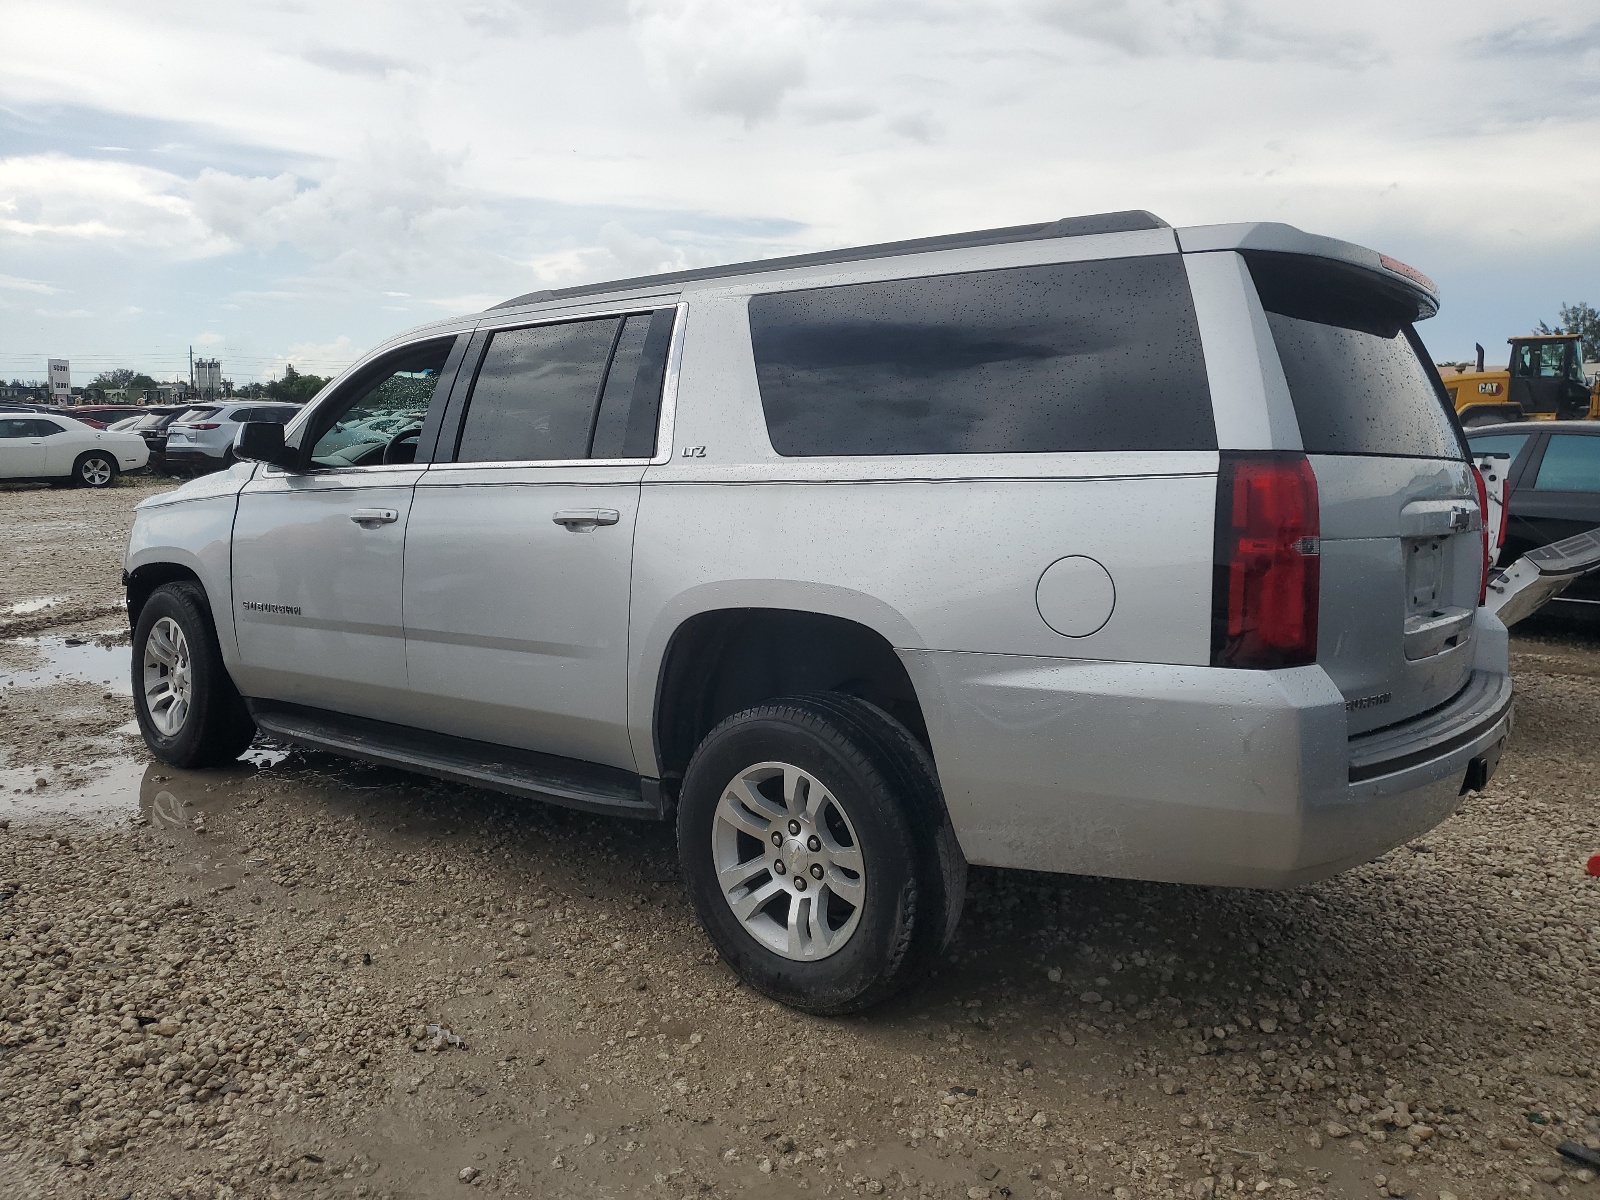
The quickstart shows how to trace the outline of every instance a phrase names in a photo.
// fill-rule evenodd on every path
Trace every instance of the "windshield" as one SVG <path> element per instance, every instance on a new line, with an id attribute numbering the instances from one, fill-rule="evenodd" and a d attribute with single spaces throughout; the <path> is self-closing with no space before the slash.
<path id="1" fill-rule="evenodd" d="M 204 420 L 210 418 L 221 410 L 217 407 L 198 407 L 187 410 L 181 414 L 176 423 L 185 423 Z"/>

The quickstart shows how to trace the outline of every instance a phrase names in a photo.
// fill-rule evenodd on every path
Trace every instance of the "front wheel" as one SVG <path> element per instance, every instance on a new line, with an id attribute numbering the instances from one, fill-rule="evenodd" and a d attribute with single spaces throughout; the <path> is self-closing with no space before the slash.
<path id="1" fill-rule="evenodd" d="M 774 700 L 729 717 L 708 735 L 689 763 L 680 798 L 678 832 L 680 860 L 698 918 L 723 957 L 750 986 L 793 1007 L 828 1015 L 858 1011 L 884 1000 L 918 977 L 936 958 L 956 926 L 965 886 L 965 866 L 949 826 L 931 759 L 905 728 L 877 707 L 851 696 L 831 693 Z"/>
<path id="2" fill-rule="evenodd" d="M 253 723 L 223 664 L 204 591 L 191 582 L 175 582 L 158 587 L 145 602 L 134 633 L 132 653 L 133 692 L 137 721 L 146 744 L 158 759 L 181 768 L 211 766 L 234 760 L 249 746 L 255 732 Z"/>
<path id="3" fill-rule="evenodd" d="M 114 484 L 118 473 L 118 468 L 115 460 L 109 453 L 102 451 L 90 451 L 78 457 L 74 466 L 72 480 L 78 486 L 93 488 L 105 488 Z"/>

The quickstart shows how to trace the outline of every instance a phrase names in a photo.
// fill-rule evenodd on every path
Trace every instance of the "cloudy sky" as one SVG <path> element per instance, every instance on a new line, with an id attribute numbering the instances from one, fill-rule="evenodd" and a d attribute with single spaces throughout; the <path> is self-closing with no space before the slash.
<path id="1" fill-rule="evenodd" d="M 1479 340 L 1504 362 L 1504 339 L 1580 298 L 1600 305 L 1600 12 L 1592 0 L 1513 6 L 1481 0 L 1347 0 L 1335 5 L 1256 0 L 525 0 L 284 2 L 5 0 L 0 5 L 0 375 L 42 379 L 46 356 L 70 357 L 76 383 L 117 364 L 168 377 L 186 370 L 186 351 L 219 356 L 235 381 L 273 376 L 285 361 L 326 374 L 392 331 L 544 286 L 1123 208 L 1149 208 L 1175 225 L 1268 218 L 1365 243 L 1412 263 L 1440 282 L 1445 311 L 1421 330 L 1439 359 L 1466 358 Z"/>

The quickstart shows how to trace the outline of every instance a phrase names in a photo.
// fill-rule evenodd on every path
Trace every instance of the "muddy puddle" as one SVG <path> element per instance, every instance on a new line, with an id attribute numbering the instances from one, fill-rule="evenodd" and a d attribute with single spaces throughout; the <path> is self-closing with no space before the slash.
<path id="1" fill-rule="evenodd" d="M 29 767 L 0 768 L 0 819 L 20 823 L 84 822 L 101 825 L 140 818 L 157 827 L 174 828 L 191 825 L 195 812 L 223 802 L 230 790 L 260 773 L 280 766 L 290 756 L 279 749 L 261 748 L 250 750 L 238 766 L 225 771 L 184 772 L 152 760 L 123 758 L 103 760 L 77 767 L 63 780 Z"/>
<path id="2" fill-rule="evenodd" d="M 39 637 L 9 638 L 4 644 L 4 657 L 0 661 L 0 688 L 29 688 L 64 682 L 79 682 L 97 685 L 118 695 L 131 696 L 130 651 L 126 643 L 106 645 L 104 641 L 72 637 Z"/>
<path id="3" fill-rule="evenodd" d="M 64 603 L 67 598 L 63 596 L 46 596 L 26 599 L 0 607 L 0 616 L 16 617 L 33 615 Z"/>

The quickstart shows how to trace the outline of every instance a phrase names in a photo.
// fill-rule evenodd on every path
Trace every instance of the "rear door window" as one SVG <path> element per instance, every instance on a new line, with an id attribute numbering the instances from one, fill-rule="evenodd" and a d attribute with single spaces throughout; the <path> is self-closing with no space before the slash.
<path id="1" fill-rule="evenodd" d="M 496 331 L 486 346 L 467 404 L 455 458 L 458 462 L 520 462 L 651 457 L 653 452 L 674 309 Z"/>
<path id="2" fill-rule="evenodd" d="M 1534 488 L 1540 491 L 1560 490 L 1567 491 L 1600 492 L 1600 437 L 1570 434 L 1554 434 L 1549 438 L 1538 471 Z"/>
<path id="3" fill-rule="evenodd" d="M 1439 383 L 1410 324 L 1410 316 L 1395 297 L 1367 289 L 1355 270 L 1281 254 L 1246 255 L 1266 313 L 1300 427 L 1304 450 L 1311 454 L 1462 458 L 1462 442 Z"/>
<path id="4" fill-rule="evenodd" d="M 628 316 L 617 338 L 595 421 L 590 453 L 592 458 L 648 458 L 654 454 L 662 385 L 675 312 L 664 308 L 653 313 Z"/>
<path id="5" fill-rule="evenodd" d="M 783 456 L 825 456 L 1216 449 L 1217 441 L 1196 318 L 1179 255 L 1165 255 L 1004 269 L 756 295 L 749 302 L 750 327 L 761 396 L 772 447 Z"/>

